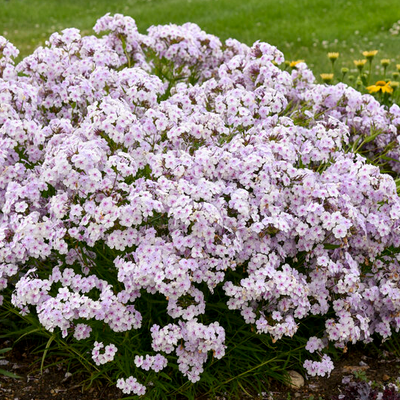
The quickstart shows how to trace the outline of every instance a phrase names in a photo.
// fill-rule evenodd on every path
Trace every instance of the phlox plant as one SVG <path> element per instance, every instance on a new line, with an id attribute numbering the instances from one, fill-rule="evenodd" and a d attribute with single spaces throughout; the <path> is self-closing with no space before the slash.
<path id="1" fill-rule="evenodd" d="M 234 348 L 245 358 L 246 342 L 257 341 L 264 347 L 258 367 L 271 363 L 273 344 L 287 343 L 301 333 L 309 358 L 301 362 L 309 375 L 329 375 L 334 367 L 327 348 L 345 349 L 349 343 L 371 342 L 376 334 L 387 340 L 400 326 L 399 248 L 400 244 L 400 204 L 395 181 L 398 175 L 400 107 L 383 107 L 373 98 L 343 84 L 334 86 L 318 85 L 305 63 L 299 63 L 290 73 L 279 68 L 284 60 L 281 52 L 267 43 L 256 42 L 250 47 L 231 38 L 224 43 L 192 23 L 150 27 L 146 36 L 138 32 L 134 19 L 117 14 L 100 18 L 94 28 L 97 36 L 81 36 L 76 28 L 52 34 L 47 44 L 14 66 L 13 59 L 19 51 L 4 38 L 0 38 L 0 84 L 0 286 L 4 294 L 3 303 L 25 318 L 36 320 L 59 343 L 70 343 L 74 353 L 97 377 L 104 371 L 125 395 L 154 395 L 173 390 L 176 379 L 201 384 L 202 375 L 211 376 L 207 369 L 229 368 Z M 303 327 L 310 320 L 320 321 L 314 326 Z M 284 354 L 274 361 L 288 362 Z"/>

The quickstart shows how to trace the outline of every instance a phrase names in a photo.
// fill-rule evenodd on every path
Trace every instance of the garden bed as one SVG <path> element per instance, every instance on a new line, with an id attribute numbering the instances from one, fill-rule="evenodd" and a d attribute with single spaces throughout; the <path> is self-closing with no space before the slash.
<path id="1" fill-rule="evenodd" d="M 88 388 L 82 386 L 83 375 L 71 375 L 62 364 L 57 365 L 61 360 L 54 357 L 47 361 L 42 375 L 39 370 L 41 356 L 30 353 L 35 347 L 28 342 L 21 342 L 6 356 L 7 364 L 2 367 L 22 377 L 20 380 L 0 375 L 0 399 L 5 400 L 98 400 L 115 400 L 123 398 L 120 391 L 114 387 L 106 386 L 99 382 Z M 390 383 L 398 383 L 400 379 L 400 358 L 394 354 L 385 350 L 378 352 L 374 349 L 366 349 L 362 346 L 354 346 L 335 363 L 335 368 L 329 377 L 312 377 L 306 378 L 304 387 L 297 389 L 292 389 L 276 381 L 269 379 L 264 393 L 248 395 L 243 392 L 239 400 L 259 399 L 272 400 L 282 400 L 297 399 L 304 400 L 319 399 L 329 400 L 334 395 L 340 394 L 345 386 L 342 382 L 344 377 L 358 378 L 380 386 Z M 238 399 L 227 395 L 217 397 L 221 399 Z M 201 400 L 207 400 L 199 393 L 196 399 Z"/>

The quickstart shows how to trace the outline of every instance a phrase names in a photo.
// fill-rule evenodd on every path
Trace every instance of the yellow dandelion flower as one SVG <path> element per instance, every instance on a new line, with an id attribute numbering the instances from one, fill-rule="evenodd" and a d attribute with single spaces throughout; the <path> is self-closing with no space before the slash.
<path id="1" fill-rule="evenodd" d="M 333 80 L 334 74 L 330 73 L 324 73 L 320 74 L 320 75 L 322 79 L 325 83 L 329 83 Z"/>
<path id="2" fill-rule="evenodd" d="M 328 58 L 331 60 L 335 60 L 339 57 L 339 53 L 337 52 L 329 52 L 328 54 Z"/>
<path id="3" fill-rule="evenodd" d="M 392 81 L 391 80 L 390 85 L 394 92 L 399 86 L 400 84 L 398 81 Z"/>
<path id="4" fill-rule="evenodd" d="M 397 71 L 400 71 L 400 64 L 396 64 L 396 67 Z"/>
<path id="5" fill-rule="evenodd" d="M 362 53 L 364 57 L 366 57 L 367 60 L 372 60 L 374 57 L 378 52 L 378 50 L 372 50 L 368 51 L 365 51 Z"/>
<path id="6" fill-rule="evenodd" d="M 289 64 L 291 68 L 295 68 L 297 64 L 304 62 L 304 60 L 297 60 L 295 61 L 291 61 L 290 64 Z"/>
<path id="7" fill-rule="evenodd" d="M 365 59 L 361 60 L 355 60 L 353 61 L 356 67 L 358 68 L 359 66 L 363 66 L 361 67 L 365 66 L 365 65 L 367 61 L 368 60 Z"/>
<path id="8" fill-rule="evenodd" d="M 379 81 L 378 80 L 375 84 L 375 85 L 368 86 L 367 89 L 369 92 L 370 93 L 377 93 L 381 92 L 382 93 L 386 93 L 390 94 L 393 92 L 393 88 L 391 86 L 391 82 Z"/>
<path id="9" fill-rule="evenodd" d="M 380 61 L 382 66 L 385 67 L 387 67 L 390 63 L 390 59 L 381 59 L 381 61 Z"/>
<path id="10" fill-rule="evenodd" d="M 362 60 L 353 60 L 354 64 L 359 70 L 361 72 L 367 61 L 368 60 L 364 59 Z"/>

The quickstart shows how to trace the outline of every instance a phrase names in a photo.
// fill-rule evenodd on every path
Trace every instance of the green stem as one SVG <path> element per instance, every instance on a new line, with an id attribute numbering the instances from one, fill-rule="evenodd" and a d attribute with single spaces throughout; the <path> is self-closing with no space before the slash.
<path id="1" fill-rule="evenodd" d="M 368 81 L 368 85 L 369 85 L 372 73 L 372 59 L 370 59 L 369 62 L 369 70 Z"/>

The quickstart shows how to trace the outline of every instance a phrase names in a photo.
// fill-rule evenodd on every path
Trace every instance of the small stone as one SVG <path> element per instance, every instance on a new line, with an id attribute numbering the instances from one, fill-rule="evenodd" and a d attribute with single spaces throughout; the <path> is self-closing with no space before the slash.
<path id="1" fill-rule="evenodd" d="M 361 366 L 368 366 L 368 364 L 366 362 L 362 361 L 360 361 L 359 364 Z"/>
<path id="2" fill-rule="evenodd" d="M 386 374 L 385 373 L 382 377 L 383 382 L 384 381 L 386 381 L 390 380 L 390 376 Z"/>
<path id="3" fill-rule="evenodd" d="M 301 395 L 299 392 L 296 392 L 294 395 L 294 397 L 298 398 L 302 396 Z"/>
<path id="4" fill-rule="evenodd" d="M 304 379 L 302 375 L 297 372 L 293 370 L 287 371 L 290 378 L 290 383 L 288 383 L 288 386 L 295 389 L 302 388 L 300 387 L 304 386 Z"/>
<path id="5" fill-rule="evenodd" d="M 64 382 L 67 381 L 71 376 L 72 378 L 72 373 L 68 372 L 66 372 L 65 375 L 64 379 L 60 382 Z"/>
<path id="6" fill-rule="evenodd" d="M 348 385 L 351 381 L 352 383 L 353 377 L 352 375 L 345 375 L 347 376 L 343 376 L 342 380 L 342 384 L 344 385 Z"/>

